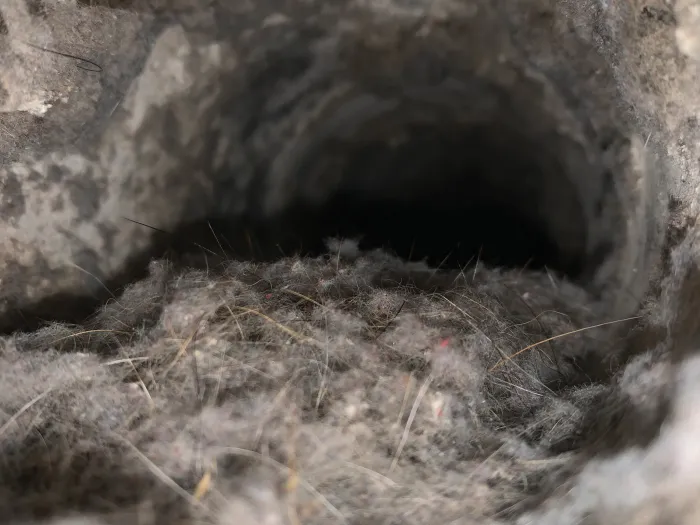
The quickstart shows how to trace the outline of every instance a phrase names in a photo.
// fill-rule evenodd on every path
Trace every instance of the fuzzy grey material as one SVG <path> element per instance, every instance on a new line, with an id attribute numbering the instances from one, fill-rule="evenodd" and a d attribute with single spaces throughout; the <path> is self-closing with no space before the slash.
<path id="1" fill-rule="evenodd" d="M 633 344 L 636 319 L 591 329 L 524 349 L 547 338 L 600 323 L 593 300 L 580 289 L 535 272 L 480 270 L 474 274 L 440 273 L 417 264 L 410 265 L 379 252 L 332 254 L 315 260 L 285 259 L 273 264 L 232 263 L 206 272 L 183 272 L 164 262 L 153 262 L 150 277 L 129 287 L 82 327 L 56 325 L 3 340 L 2 357 L 3 456 L 1 513 L 19 524 L 40 516 L 96 518 L 101 523 L 330 523 L 579 523 L 583 515 L 597 523 L 643 523 L 652 506 L 671 523 L 692 523 L 697 465 L 693 425 L 697 415 L 697 357 L 674 364 L 670 339 L 631 360 L 608 383 L 602 366 L 610 358 Z"/>
<path id="2" fill-rule="evenodd" d="M 152 277 L 129 288 L 83 329 L 59 325 L 4 341 L 1 404 L 13 418 L 3 431 L 5 453 L 12 451 L 12 465 L 1 485 L 7 494 L 1 509 L 4 516 L 25 519 L 39 512 L 62 513 L 67 505 L 121 522 L 150 504 L 155 524 L 185 516 L 224 512 L 227 520 L 243 519 L 247 512 L 280 514 L 259 519 L 278 524 L 295 517 L 303 522 L 442 523 L 465 519 L 482 522 L 498 512 L 513 513 L 548 478 L 567 466 L 567 450 L 588 439 L 583 425 L 592 407 L 604 407 L 608 388 L 598 384 L 562 389 L 557 386 L 586 378 L 573 359 L 593 348 L 603 356 L 612 334 L 625 332 L 614 325 L 572 336 L 565 342 L 554 341 L 507 361 L 525 343 L 596 322 L 585 293 L 563 282 L 553 284 L 545 275 L 483 269 L 475 275 L 436 275 L 429 268 L 413 268 L 378 252 L 353 259 L 284 260 L 271 265 L 230 263 L 220 274 L 173 273 L 165 263 L 152 264 Z M 189 494 L 209 474 L 213 484 L 201 504 Z M 21 471 L 30 467 L 42 484 L 29 490 Z M 105 512 L 105 501 L 122 501 L 119 513 Z"/>
<path id="3" fill-rule="evenodd" d="M 291 524 L 297 523 L 523 525 L 695 523 L 699 517 L 698 364 L 700 253 L 696 220 L 699 199 L 697 1 L 468 2 L 310 1 L 237 3 L 178 0 L 145 3 L 11 0 L 0 6 L 1 130 L 17 129 L 17 137 L 2 136 L 0 166 L 0 327 L 9 334 L 0 337 L 0 517 L 12 525 Z M 460 270 L 436 268 L 337 241 L 320 257 L 287 256 L 263 263 L 230 258 L 223 251 L 222 224 L 241 231 L 242 217 L 267 224 L 254 241 L 286 239 L 299 207 L 328 203 L 339 189 L 401 200 L 415 185 L 449 198 L 452 180 L 406 168 L 407 181 L 384 172 L 330 170 L 363 132 L 399 144 L 407 115 L 437 124 L 485 124 L 499 150 L 492 163 L 535 150 L 540 172 L 533 188 L 498 168 L 486 193 L 535 220 L 556 240 L 567 263 L 582 261 L 577 283 L 548 270 L 475 266 Z M 17 43 L 26 32 L 46 48 L 65 44 L 77 54 L 81 35 L 90 35 L 103 76 L 83 77 L 59 55 Z M 198 250 L 162 259 L 164 230 Z M 188 228 L 210 218 L 220 221 L 202 231 Z M 326 154 L 340 143 L 341 157 Z M 75 22 L 67 41 L 58 37 Z"/>

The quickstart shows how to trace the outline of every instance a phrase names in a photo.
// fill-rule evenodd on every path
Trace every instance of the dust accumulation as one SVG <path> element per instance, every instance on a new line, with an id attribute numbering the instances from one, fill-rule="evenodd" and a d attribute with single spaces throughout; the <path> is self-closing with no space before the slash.
<path id="1" fill-rule="evenodd" d="M 518 525 L 688 525 L 700 522 L 700 298 L 700 231 L 696 225 L 700 187 L 700 2 L 696 0 L 459 0 L 367 0 L 231 2 L 220 0 L 2 0 L 0 15 L 0 522 L 15 525 L 297 524 Z"/>

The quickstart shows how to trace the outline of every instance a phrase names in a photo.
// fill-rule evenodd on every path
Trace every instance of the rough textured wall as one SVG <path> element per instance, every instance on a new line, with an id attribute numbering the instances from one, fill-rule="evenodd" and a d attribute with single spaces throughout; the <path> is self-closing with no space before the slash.
<path id="1" fill-rule="evenodd" d="M 480 2 L 419 5 L 337 2 L 320 9 L 313 2 L 278 6 L 274 2 L 250 8 L 182 2 L 170 7 L 179 23 L 145 22 L 98 8 L 77 10 L 90 21 L 114 15 L 113 39 L 126 47 L 107 79 L 107 98 L 118 99 L 111 108 L 64 108 L 84 117 L 88 137 L 73 139 L 69 123 L 50 113 L 44 119 L 62 122 L 72 146 L 3 168 L 3 318 L 17 311 L 43 316 L 55 312 L 56 297 L 68 317 L 72 299 L 104 294 L 104 287 L 130 279 L 163 236 L 157 230 L 171 231 L 215 217 L 229 222 L 258 221 L 302 203 L 324 201 L 340 188 L 376 191 L 356 174 L 319 176 L 329 169 L 317 160 L 330 144 L 358 133 L 358 125 L 377 117 L 396 124 L 385 132 L 393 136 L 404 128 L 407 109 L 422 105 L 418 118 L 429 122 L 449 113 L 454 127 L 492 126 L 497 137 L 509 130 L 515 137 L 497 147 L 524 158 L 517 169 L 529 171 L 528 160 L 545 178 L 533 188 L 520 188 L 509 198 L 513 209 L 524 193 L 531 196 L 531 215 L 548 211 L 558 219 L 536 216 L 566 253 L 567 264 L 584 264 L 589 282 L 612 294 L 613 311 L 629 311 L 646 287 L 663 236 L 664 188 L 678 177 L 664 147 L 670 130 L 682 126 L 654 91 L 676 92 L 687 73 L 672 70 L 669 55 L 681 62 L 662 14 L 650 15 L 633 5 L 550 2 L 494 5 Z M 7 42 L 22 50 L 9 55 L 45 62 L 43 82 L 53 85 L 50 77 L 67 67 L 76 76 L 75 60 L 19 45 L 11 35 Z M 155 40 L 144 69 L 128 90 L 116 71 L 127 75 L 155 26 L 170 25 Z M 73 82 L 79 103 L 90 96 L 84 83 L 101 77 L 82 68 Z M 40 121 L 32 133 L 49 143 L 57 134 Z M 49 104 L 48 90 L 36 88 L 34 104 Z M 565 227 L 575 224 L 577 212 L 589 238 Z M 645 43 L 644 31 L 666 32 Z M 561 197 L 571 191 L 581 211 Z M 502 193 L 512 180 L 498 183 L 492 193 Z M 496 151 L 482 162 L 496 163 L 501 157 Z M 12 34 L 13 11 L 4 7 Z M 282 235 L 270 225 L 261 235 Z M 564 179 L 570 187 L 548 191 Z M 102 30 L 103 46 L 111 45 Z"/>
<path id="2" fill-rule="evenodd" d="M 0 318 L 2 354 L 0 515 L 19 523 L 67 519 L 67 523 L 332 523 L 694 523 L 700 489 L 694 435 L 697 417 L 697 196 L 699 184 L 698 1 L 416 1 L 116 2 L 8 0 L 0 8 Z M 490 252 L 445 268 L 335 242 L 321 255 L 291 253 L 310 238 L 322 252 L 328 224 L 351 234 L 381 231 L 395 242 L 428 224 L 425 236 L 450 241 L 449 235 L 478 238 L 513 263 L 494 269 Z M 518 256 L 542 234 L 544 265 L 532 269 Z M 399 217 L 369 211 L 372 197 Z"/>

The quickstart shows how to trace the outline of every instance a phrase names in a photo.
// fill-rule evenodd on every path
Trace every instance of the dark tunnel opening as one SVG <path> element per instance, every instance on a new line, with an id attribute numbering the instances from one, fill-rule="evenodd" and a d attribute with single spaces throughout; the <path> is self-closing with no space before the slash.
<path id="1" fill-rule="evenodd" d="M 422 125 L 406 126 L 401 142 L 365 140 L 352 144 L 329 144 L 325 153 L 331 157 L 328 162 L 319 156 L 316 169 L 331 169 L 341 165 L 343 183 L 326 202 L 307 211 L 299 209 L 289 213 L 285 221 L 295 231 L 306 232 L 298 241 L 314 247 L 313 237 L 358 238 L 362 249 L 384 248 L 407 260 L 427 262 L 430 266 L 457 269 L 479 262 L 493 266 L 539 269 L 547 267 L 574 277 L 580 273 L 582 259 L 562 250 L 549 229 L 539 196 L 543 185 L 554 182 L 543 171 L 534 152 L 522 137 L 513 137 L 504 129 L 497 130 L 484 126 L 459 127 Z M 558 181 L 557 195 L 567 203 L 567 215 L 550 219 L 567 221 L 583 245 L 586 234 L 578 203 L 567 181 Z"/>
<path id="2" fill-rule="evenodd" d="M 443 195 L 426 195 L 424 200 L 402 202 L 373 199 L 361 195 L 339 194 L 330 201 L 326 210 L 318 213 L 318 221 L 327 223 L 326 231 L 319 233 L 322 237 L 357 238 L 361 249 L 383 248 L 408 261 L 424 261 L 430 266 L 436 268 L 463 269 L 479 262 L 491 266 L 541 268 L 548 266 L 570 275 L 578 275 L 580 267 L 561 261 L 556 245 L 536 222 L 512 209 L 505 203 L 483 202 L 478 201 L 462 205 L 447 201 Z"/>
<path id="3" fill-rule="evenodd" d="M 246 138 L 249 158 L 253 159 L 255 185 L 247 194 L 242 215 L 221 215 L 203 226 L 199 235 L 181 234 L 180 239 L 212 239 L 213 228 L 237 259 L 268 261 L 291 255 L 316 256 L 328 252 L 328 238 L 357 240 L 362 251 L 381 247 L 405 260 L 426 262 L 430 267 L 456 271 L 477 264 L 511 269 L 549 270 L 582 284 L 589 282 L 609 252 L 615 235 L 615 209 L 619 208 L 604 160 L 579 118 L 543 92 L 541 84 L 523 77 L 504 86 L 473 75 L 464 80 L 427 87 L 366 85 L 323 104 L 293 134 L 285 131 L 278 147 L 264 147 L 267 128 Z M 225 186 L 220 191 L 235 193 L 237 188 Z M 219 251 L 218 241 L 212 242 L 211 251 Z"/>
<path id="4" fill-rule="evenodd" d="M 561 152 L 556 144 L 542 144 L 539 138 L 519 129 L 516 122 L 485 121 L 464 123 L 442 118 L 405 118 L 405 113 L 368 121 L 350 135 L 332 134 L 307 149 L 296 167 L 294 177 L 306 193 L 270 219 L 249 221 L 246 228 L 236 228 L 237 247 L 244 256 L 266 259 L 293 254 L 318 255 L 326 249 L 325 239 L 333 237 L 359 240 L 360 249 L 383 248 L 406 260 L 424 261 L 433 268 L 462 269 L 476 263 L 510 268 L 549 269 L 576 279 L 584 269 L 586 257 L 587 226 L 578 192 L 559 159 Z"/>

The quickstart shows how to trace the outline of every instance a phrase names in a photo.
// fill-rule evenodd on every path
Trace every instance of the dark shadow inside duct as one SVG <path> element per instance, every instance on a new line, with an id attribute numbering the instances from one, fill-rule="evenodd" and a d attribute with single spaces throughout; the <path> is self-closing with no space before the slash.
<path id="1" fill-rule="evenodd" d="M 348 131 L 330 123 L 305 144 L 291 163 L 290 191 L 298 194 L 284 209 L 270 216 L 248 218 L 220 230 L 240 257 L 267 260 L 291 254 L 318 255 L 326 249 L 325 239 L 332 237 L 358 240 L 361 249 L 383 248 L 405 260 L 424 261 L 434 268 L 457 269 L 479 263 L 493 266 L 552 270 L 576 279 L 587 269 L 589 230 L 585 207 L 591 197 L 581 192 L 581 181 L 587 177 L 595 186 L 594 170 L 584 164 L 572 172 L 572 158 L 578 154 L 561 141 L 555 126 L 548 127 L 544 119 L 535 123 L 529 113 L 514 116 L 512 104 L 505 96 L 488 118 L 459 118 L 443 108 L 409 101 L 388 112 L 380 113 Z"/>
<path id="2" fill-rule="evenodd" d="M 433 267 L 460 268 L 480 261 L 491 266 L 542 268 L 546 266 L 572 276 L 580 274 L 586 235 L 586 227 L 576 195 L 567 179 L 559 179 L 544 172 L 536 156 L 537 148 L 506 129 L 495 129 L 486 125 L 461 128 L 416 125 L 406 127 L 404 141 L 392 144 L 370 140 L 348 145 L 329 145 L 328 155 L 334 158 L 327 162 L 320 156 L 316 162 L 330 169 L 342 169 L 341 183 L 331 197 L 320 205 L 292 209 L 285 214 L 284 221 L 296 235 L 292 243 L 316 250 L 315 239 L 333 236 L 359 239 L 361 248 L 385 248 L 403 258 L 414 261 L 423 260 Z M 561 215 L 547 217 L 540 194 L 543 185 L 554 185 L 562 203 Z M 576 246 L 573 254 L 558 244 L 546 220 L 566 222 Z"/>

